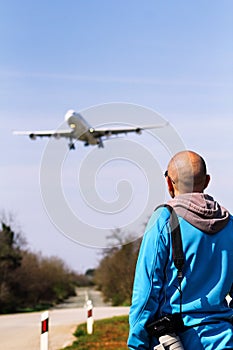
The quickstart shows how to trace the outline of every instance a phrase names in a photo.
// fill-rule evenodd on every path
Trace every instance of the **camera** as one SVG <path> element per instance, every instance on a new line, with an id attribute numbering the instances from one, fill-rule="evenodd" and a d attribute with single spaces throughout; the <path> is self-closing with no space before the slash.
<path id="1" fill-rule="evenodd" d="M 154 336 L 158 339 L 162 336 L 173 333 L 179 332 L 184 330 L 184 325 L 181 314 L 179 313 L 176 313 L 172 314 L 168 314 L 157 320 L 147 325 L 147 329 L 148 333 L 152 336 Z"/>
<path id="2" fill-rule="evenodd" d="M 179 338 L 175 333 L 184 330 L 184 324 L 180 313 L 170 314 L 166 315 L 159 319 L 147 325 L 147 330 L 150 335 L 155 337 L 159 340 L 160 344 L 153 349 L 156 350 L 184 350 L 183 346 Z"/>

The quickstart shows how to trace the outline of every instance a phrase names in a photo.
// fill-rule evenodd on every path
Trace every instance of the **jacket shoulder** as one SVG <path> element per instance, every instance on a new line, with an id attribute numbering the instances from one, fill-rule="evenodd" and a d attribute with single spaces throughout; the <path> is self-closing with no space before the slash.
<path id="1" fill-rule="evenodd" d="M 152 228 L 153 227 L 157 226 L 158 231 L 162 231 L 164 227 L 168 222 L 170 217 L 170 213 L 168 209 L 165 207 L 160 206 L 155 209 L 150 218 L 146 227 L 146 232 L 150 231 Z"/>

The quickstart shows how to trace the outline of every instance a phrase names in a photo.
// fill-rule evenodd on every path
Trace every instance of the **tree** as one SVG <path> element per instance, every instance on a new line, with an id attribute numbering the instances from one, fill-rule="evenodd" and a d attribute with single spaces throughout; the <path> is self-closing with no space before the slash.
<path id="1" fill-rule="evenodd" d="M 12 275 L 11 277 L 12 272 L 20 267 L 22 258 L 20 248 L 16 239 L 15 234 L 12 230 L 10 226 L 2 222 L 2 227 L 0 231 L 0 312 L 10 309 L 14 302 L 14 294 L 12 286 Z"/>
<path id="2" fill-rule="evenodd" d="M 118 229 L 113 232 L 113 235 L 109 237 L 112 238 L 118 243 L 112 248 L 108 249 L 104 252 L 104 256 L 95 272 L 95 281 L 96 283 L 103 293 L 104 296 L 107 301 L 111 301 L 114 306 L 119 305 L 125 304 L 129 305 L 131 300 L 132 289 L 134 274 L 138 251 L 141 239 L 136 240 L 131 242 L 131 237 L 129 236 L 122 240 L 123 235 L 120 229 Z"/>
<path id="3" fill-rule="evenodd" d="M 40 254 L 35 254 L 24 250 L 21 267 L 19 269 L 14 275 L 14 289 L 17 290 L 17 294 L 18 306 L 20 309 L 27 308 L 37 309 L 47 305 L 55 304 L 74 294 L 75 281 L 76 275 L 67 268 L 62 260 L 56 257 L 45 258 Z"/>
<path id="4" fill-rule="evenodd" d="M 20 310 L 28 309 L 35 309 L 43 307 L 43 305 L 51 305 L 63 300 L 69 296 L 74 294 L 76 279 L 76 274 L 68 269 L 63 261 L 57 257 L 45 258 L 39 253 L 35 254 L 25 249 L 25 240 L 21 234 L 11 227 L 16 226 L 11 218 L 5 216 L 1 223 L 0 234 L 0 313 L 16 312 Z"/>

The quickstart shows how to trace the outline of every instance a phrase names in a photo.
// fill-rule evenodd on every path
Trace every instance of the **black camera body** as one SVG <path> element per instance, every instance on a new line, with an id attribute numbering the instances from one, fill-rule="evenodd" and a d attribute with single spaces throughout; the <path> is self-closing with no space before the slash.
<path id="1" fill-rule="evenodd" d="M 185 327 L 183 321 L 182 317 L 180 313 L 176 313 L 172 314 L 168 314 L 157 320 L 147 325 L 147 329 L 148 333 L 152 336 L 154 336 L 158 339 L 162 336 L 169 334 L 183 331 Z"/>

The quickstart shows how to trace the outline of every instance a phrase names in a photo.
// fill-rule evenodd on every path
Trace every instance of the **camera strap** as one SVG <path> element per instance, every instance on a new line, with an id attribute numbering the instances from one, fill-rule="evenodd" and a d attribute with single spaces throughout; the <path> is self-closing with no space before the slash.
<path id="1" fill-rule="evenodd" d="M 181 284 L 183 276 L 184 257 L 182 240 L 181 235 L 180 227 L 177 215 L 174 209 L 174 208 L 167 204 L 164 204 L 157 207 L 156 210 L 159 208 L 164 207 L 168 209 L 170 213 L 170 217 L 169 222 L 171 230 L 172 244 L 172 252 L 174 264 L 177 270 L 177 274 L 178 284 L 179 282 L 178 290 L 180 294 L 180 313 L 182 313 L 182 295 Z"/>

